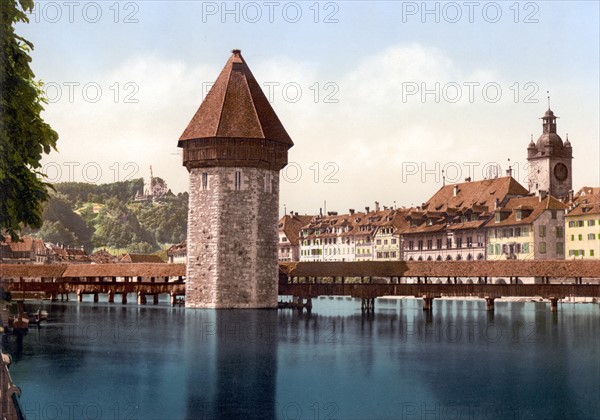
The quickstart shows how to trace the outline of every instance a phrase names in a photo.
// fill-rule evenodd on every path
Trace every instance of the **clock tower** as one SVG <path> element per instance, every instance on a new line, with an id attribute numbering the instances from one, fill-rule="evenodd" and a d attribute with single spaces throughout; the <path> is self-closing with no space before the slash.
<path id="1" fill-rule="evenodd" d="M 528 155 L 528 169 L 529 179 L 528 181 L 529 191 L 538 194 L 545 192 L 556 198 L 567 198 L 572 188 L 572 148 L 567 136 L 565 143 L 556 132 L 556 121 L 557 117 L 549 107 L 542 118 L 543 122 L 543 132 L 535 144 L 532 139 L 527 149 Z"/>

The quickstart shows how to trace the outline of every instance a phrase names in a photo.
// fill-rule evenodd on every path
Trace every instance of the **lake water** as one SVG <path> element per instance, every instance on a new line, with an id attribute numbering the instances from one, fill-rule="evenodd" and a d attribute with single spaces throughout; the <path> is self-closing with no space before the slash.
<path id="1" fill-rule="evenodd" d="M 496 302 L 495 314 L 487 314 L 484 301 L 434 300 L 433 313 L 423 313 L 419 299 L 377 299 L 375 314 L 362 316 L 359 301 L 348 298 L 315 298 L 311 315 L 293 310 L 189 310 L 166 303 L 144 306 L 86 302 L 42 303 L 49 314 L 48 322 L 39 329 L 34 327 L 26 336 L 3 335 L 2 345 L 12 356 L 11 376 L 22 389 L 21 402 L 28 419 L 188 419 L 203 418 L 360 419 L 369 418 L 428 419 L 598 419 L 600 411 L 600 304 L 561 304 L 558 313 L 552 313 L 547 303 Z"/>

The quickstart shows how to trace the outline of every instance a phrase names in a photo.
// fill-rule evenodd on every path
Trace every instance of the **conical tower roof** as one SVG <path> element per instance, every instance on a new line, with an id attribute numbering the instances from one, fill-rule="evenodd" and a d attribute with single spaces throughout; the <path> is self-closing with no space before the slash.
<path id="1" fill-rule="evenodd" d="M 239 50 L 233 50 L 231 56 L 214 84 L 178 141 L 178 147 L 183 147 L 185 141 L 208 138 L 226 138 L 265 139 L 284 144 L 289 148 L 294 145 L 292 141 L 247 65 Z"/>

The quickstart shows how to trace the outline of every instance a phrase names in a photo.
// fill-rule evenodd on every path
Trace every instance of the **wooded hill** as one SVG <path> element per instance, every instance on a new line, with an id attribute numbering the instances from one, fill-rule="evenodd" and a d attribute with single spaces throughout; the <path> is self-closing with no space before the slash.
<path id="1" fill-rule="evenodd" d="M 143 189 L 143 178 L 108 184 L 68 183 L 59 183 L 54 185 L 55 191 L 51 193 L 51 198 L 44 206 L 43 218 L 44 222 L 39 230 L 28 230 L 21 233 L 37 236 L 47 242 L 62 244 L 66 246 L 83 246 L 89 254 L 96 248 L 107 248 L 118 252 L 151 253 L 183 240 L 186 236 L 187 226 L 188 192 L 176 194 L 169 193 L 157 200 L 134 201 L 135 193 Z"/>

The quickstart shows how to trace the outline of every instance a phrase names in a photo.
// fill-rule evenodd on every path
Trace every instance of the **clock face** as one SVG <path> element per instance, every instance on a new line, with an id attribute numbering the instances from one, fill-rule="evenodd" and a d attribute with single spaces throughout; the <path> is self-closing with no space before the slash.
<path id="1" fill-rule="evenodd" d="M 557 163 L 554 167 L 554 175 L 559 181 L 563 181 L 567 178 L 568 174 L 568 170 L 566 166 L 562 163 Z"/>

